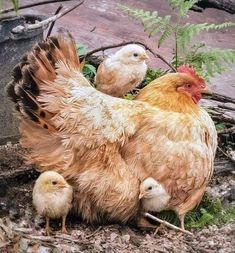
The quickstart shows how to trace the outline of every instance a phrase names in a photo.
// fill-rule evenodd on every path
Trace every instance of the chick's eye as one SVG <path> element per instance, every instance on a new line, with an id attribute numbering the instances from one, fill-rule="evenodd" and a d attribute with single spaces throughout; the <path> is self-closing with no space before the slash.
<path id="1" fill-rule="evenodd" d="M 147 190 L 152 190 L 152 186 L 151 186 L 147 188 L 149 189 Z"/>
<path id="2" fill-rule="evenodd" d="M 135 58 L 136 57 L 139 55 L 136 53 L 133 54 Z"/>
<path id="3" fill-rule="evenodd" d="M 58 183 L 56 181 L 52 181 L 52 184 L 55 185 Z"/>

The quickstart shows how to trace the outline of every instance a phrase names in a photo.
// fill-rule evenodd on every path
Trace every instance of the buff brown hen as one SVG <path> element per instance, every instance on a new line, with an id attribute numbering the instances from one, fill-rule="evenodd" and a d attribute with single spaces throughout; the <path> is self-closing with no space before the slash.
<path id="1" fill-rule="evenodd" d="M 213 172 L 213 162 L 217 143 L 215 126 L 207 112 L 197 104 L 206 85 L 203 80 L 188 66 L 181 67 L 178 73 L 168 74 L 155 80 L 140 92 L 135 101 L 111 97 L 93 88 L 80 71 L 80 65 L 73 39 L 60 36 L 50 38 L 46 41 L 38 44 L 32 50 L 15 69 L 14 79 L 8 90 L 9 95 L 15 103 L 21 119 L 20 129 L 22 146 L 29 149 L 28 162 L 37 164 L 40 171 L 55 170 L 61 174 L 74 188 L 74 209 L 85 220 L 91 223 L 117 221 L 122 223 L 135 222 L 138 217 L 140 208 L 139 193 L 139 183 L 150 176 L 160 183 L 170 197 L 167 207 L 175 211 L 179 216 L 183 228 L 185 214 L 196 206 L 200 201 Z"/>

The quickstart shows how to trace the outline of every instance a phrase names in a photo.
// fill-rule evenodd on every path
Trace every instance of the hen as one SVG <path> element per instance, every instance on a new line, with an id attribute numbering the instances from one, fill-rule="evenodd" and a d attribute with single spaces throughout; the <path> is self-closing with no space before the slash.
<path id="1" fill-rule="evenodd" d="M 179 73 L 168 74 L 154 81 L 141 91 L 135 101 L 114 98 L 95 90 L 82 75 L 73 40 L 62 37 L 53 37 L 35 46 L 32 50 L 15 69 L 14 79 L 8 90 L 9 95 L 15 103 L 21 118 L 20 129 L 22 146 L 29 149 L 28 162 L 37 164 L 40 171 L 55 170 L 61 174 L 74 188 L 74 208 L 83 219 L 91 223 L 100 222 L 118 221 L 123 223 L 136 221 L 139 211 L 139 182 L 149 177 L 153 178 L 162 185 L 170 197 L 168 208 L 173 209 L 179 216 L 183 227 L 185 214 L 196 206 L 200 201 L 213 172 L 213 162 L 217 143 L 216 132 L 213 122 L 207 112 L 197 104 L 205 87 L 204 81 L 197 76 L 194 70 L 186 66 L 179 69 Z"/>
<path id="2" fill-rule="evenodd" d="M 101 63 L 98 68 L 97 73 L 95 80 L 97 89 L 107 94 L 117 97 L 123 97 L 127 93 L 133 89 L 142 82 L 145 76 L 147 70 L 147 66 L 145 61 L 148 57 L 145 50 L 141 46 L 134 44 L 130 44 L 122 48 L 114 54 L 110 56 Z"/>
<path id="3" fill-rule="evenodd" d="M 49 223 L 50 219 L 58 218 L 62 217 L 62 226 L 61 233 L 67 233 L 66 227 L 65 225 L 66 217 L 71 207 L 72 199 L 72 194 L 73 192 L 72 188 L 65 180 L 61 175 L 53 171 L 47 171 L 42 173 L 36 181 L 33 191 L 33 203 L 38 213 L 39 214 L 46 217 L 46 235 L 50 235 L 51 232 Z"/>

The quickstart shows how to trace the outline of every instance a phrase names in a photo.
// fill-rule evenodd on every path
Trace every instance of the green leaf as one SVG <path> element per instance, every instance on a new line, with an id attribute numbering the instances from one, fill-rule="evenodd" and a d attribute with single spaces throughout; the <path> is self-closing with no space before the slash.
<path id="1" fill-rule="evenodd" d="M 77 46 L 77 52 L 79 56 L 82 56 L 87 54 L 87 45 L 86 45 L 79 43 L 79 46 Z"/>
<path id="2" fill-rule="evenodd" d="M 224 123 L 220 123 L 215 125 L 217 131 L 222 131 L 226 129 L 226 127 Z"/>
<path id="3" fill-rule="evenodd" d="M 15 11 L 17 13 L 18 12 L 19 4 L 19 0 L 11 0 Z"/>

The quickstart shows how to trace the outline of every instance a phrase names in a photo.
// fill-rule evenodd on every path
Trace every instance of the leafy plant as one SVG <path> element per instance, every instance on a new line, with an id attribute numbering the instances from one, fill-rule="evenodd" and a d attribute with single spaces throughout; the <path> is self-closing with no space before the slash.
<path id="1" fill-rule="evenodd" d="M 130 16 L 139 21 L 140 21 L 149 37 L 152 37 L 158 35 L 157 40 L 157 46 L 160 47 L 169 39 L 173 40 L 174 44 L 174 51 L 172 59 L 172 63 L 176 68 L 183 63 L 186 63 L 194 66 L 201 76 L 202 75 L 207 80 L 216 74 L 220 74 L 227 69 L 226 65 L 235 63 L 235 50 L 231 49 L 227 49 L 211 48 L 207 47 L 205 43 L 193 44 L 193 38 L 203 32 L 214 31 L 224 29 L 235 26 L 235 23 L 227 22 L 220 24 L 216 24 L 200 23 L 202 24 L 185 23 L 185 19 L 187 18 L 188 12 L 198 0 L 190 0 L 186 1 L 182 0 L 167 0 L 172 8 L 177 14 L 177 20 L 173 21 L 171 16 L 169 15 L 162 17 L 155 11 L 151 12 L 137 9 L 133 9 L 123 5 L 119 5 L 121 9 Z"/>
<path id="2" fill-rule="evenodd" d="M 210 196 L 205 195 L 202 200 L 198 207 L 197 207 L 187 214 L 185 218 L 185 224 L 186 228 L 190 229 L 191 228 L 202 228 L 208 225 L 217 224 L 215 225 L 226 224 L 230 222 L 235 221 L 235 207 L 233 206 L 229 208 L 223 208 L 221 201 L 219 199 L 215 199 L 208 197 Z M 156 215 L 160 218 L 167 221 L 179 226 L 180 224 L 179 220 L 176 215 L 173 211 L 164 211 Z"/>
<path id="3" fill-rule="evenodd" d="M 94 78 L 96 74 L 96 68 L 91 64 L 87 62 L 86 61 L 83 67 L 83 73 L 86 78 L 91 81 L 93 81 Z M 78 48 L 77 46 L 77 52 L 80 57 L 86 55 L 87 53 L 87 45 L 82 44 L 79 44 Z"/>
<path id="4" fill-rule="evenodd" d="M 15 12 L 17 12 L 19 7 L 19 0 L 11 0 L 12 4 L 14 8 Z"/>

